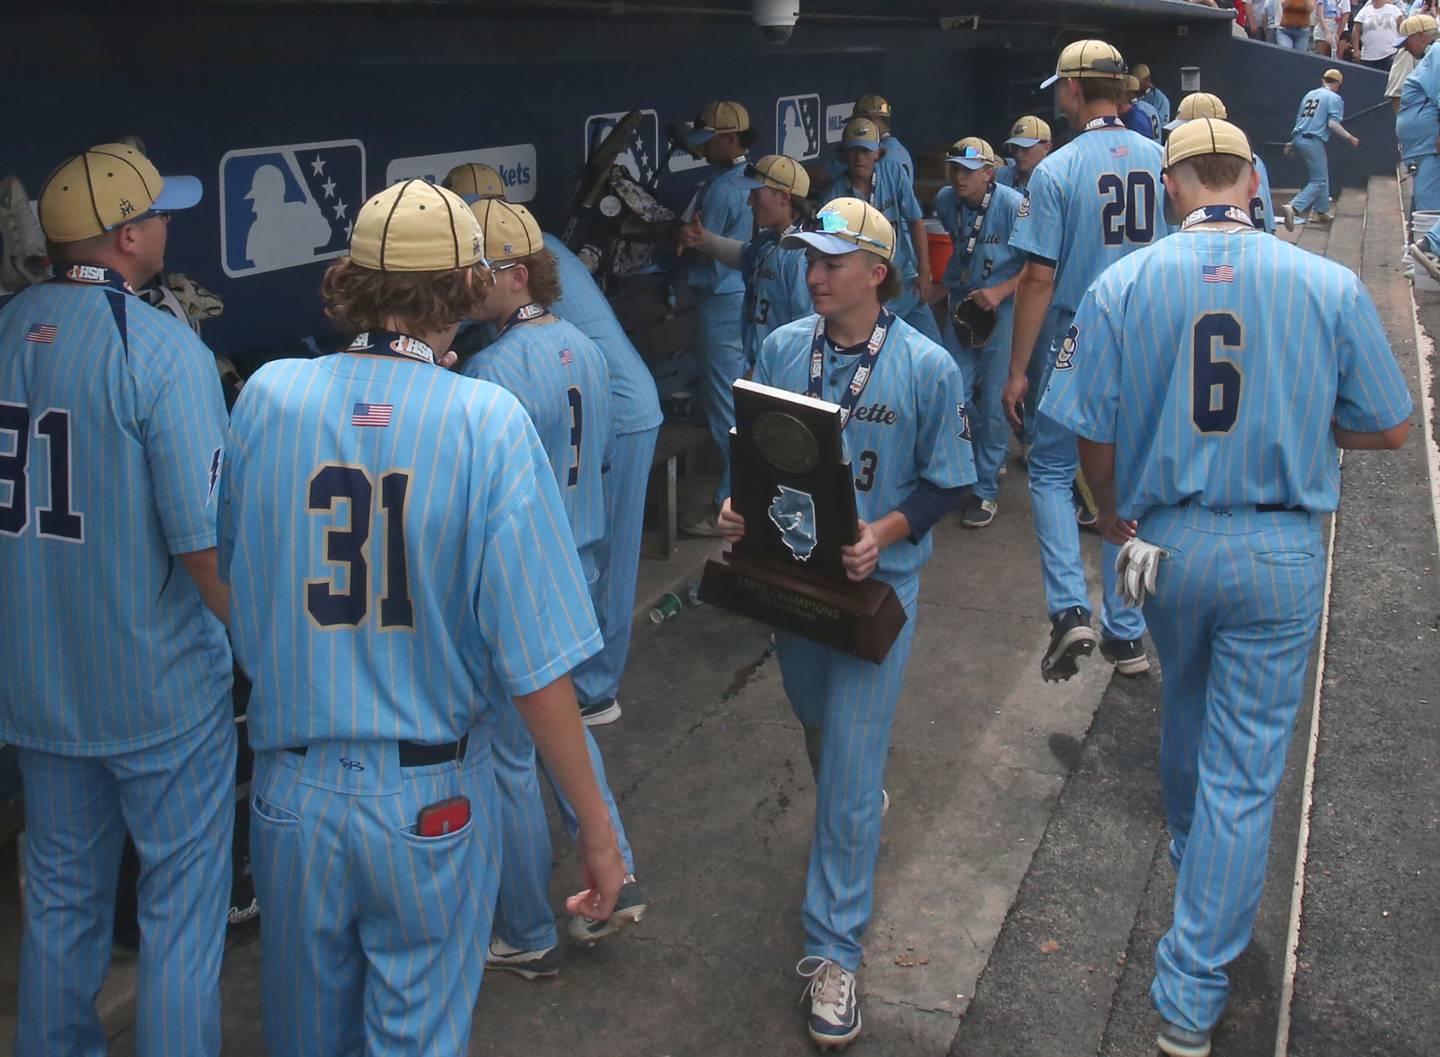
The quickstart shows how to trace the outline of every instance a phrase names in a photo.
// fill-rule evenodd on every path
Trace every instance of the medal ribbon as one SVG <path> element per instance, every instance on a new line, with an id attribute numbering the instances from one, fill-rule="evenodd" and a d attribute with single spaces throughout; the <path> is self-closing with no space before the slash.
<path id="1" fill-rule="evenodd" d="M 346 351 L 350 352 L 411 359 L 432 364 L 436 364 L 436 355 L 431 346 L 416 338 L 395 332 L 378 331 L 374 332 L 363 332 L 356 337 Z"/>
<path id="2" fill-rule="evenodd" d="M 974 253 L 985 218 L 993 196 L 993 189 L 987 190 L 970 225 L 966 243 L 963 253 L 964 259 L 968 262 Z"/>
<path id="3" fill-rule="evenodd" d="M 1182 231 L 1203 223 L 1219 221 L 1231 222 L 1254 228 L 1254 222 L 1248 212 L 1234 205 L 1209 205 L 1198 208 L 1185 217 L 1181 226 Z"/>
<path id="4" fill-rule="evenodd" d="M 1102 128 L 1126 128 L 1123 122 L 1119 117 L 1111 115 L 1104 115 L 1092 119 L 1083 127 L 1082 132 L 1086 132 Z"/>
<path id="5" fill-rule="evenodd" d="M 845 428 L 856 405 L 868 385 L 878 358 L 895 318 L 893 314 L 882 307 L 871 336 L 853 371 L 850 381 L 840 401 L 841 430 Z M 813 332 L 807 395 L 817 399 L 823 399 L 823 370 L 825 338 L 825 319 L 820 317 Z"/>
<path id="6" fill-rule="evenodd" d="M 118 273 L 104 266 L 78 263 L 70 265 L 62 274 L 54 276 L 49 282 L 64 282 L 88 285 L 107 286 L 123 293 L 138 296 L 136 290 Z"/>
<path id="7" fill-rule="evenodd" d="M 511 314 L 500 328 L 497 334 L 497 338 L 518 324 L 527 323 L 546 315 L 550 311 L 542 306 L 532 302 L 520 306 Z"/>

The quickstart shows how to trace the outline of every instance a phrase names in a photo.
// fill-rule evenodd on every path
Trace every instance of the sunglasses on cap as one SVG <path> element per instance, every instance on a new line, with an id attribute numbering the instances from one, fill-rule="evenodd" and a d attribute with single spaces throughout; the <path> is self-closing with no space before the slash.
<path id="1" fill-rule="evenodd" d="M 844 236 L 856 240 L 856 242 L 878 248 L 883 253 L 889 253 L 891 249 L 889 245 L 873 237 L 865 235 L 850 229 L 846 220 L 840 213 L 823 211 L 800 224 L 802 231 Z"/>
<path id="2" fill-rule="evenodd" d="M 1124 64 L 1109 57 L 1102 57 L 1090 61 L 1088 65 L 1083 63 L 1077 66 L 1062 69 L 1056 72 L 1058 76 L 1074 78 L 1087 71 L 1123 75 L 1125 71 Z"/>

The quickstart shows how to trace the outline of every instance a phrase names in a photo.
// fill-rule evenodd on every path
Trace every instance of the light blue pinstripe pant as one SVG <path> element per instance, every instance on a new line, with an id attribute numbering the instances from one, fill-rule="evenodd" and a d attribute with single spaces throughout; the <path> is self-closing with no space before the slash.
<path id="1" fill-rule="evenodd" d="M 1034 446 L 1028 460 L 1029 487 L 1036 525 L 1048 612 L 1051 616 L 1075 605 L 1091 611 L 1083 564 L 1072 488 L 1079 466 L 1076 435 L 1042 412 L 1037 415 Z M 1132 640 L 1142 636 L 1146 627 L 1141 610 L 1124 605 L 1117 594 L 1114 561 L 1119 549 L 1106 541 L 1101 555 L 1103 594 L 1100 623 L 1103 634 L 1111 639 Z M 1074 316 L 1062 310 L 1052 310 L 1048 342 L 1051 346 L 1058 347 Z M 1043 376 L 1041 389 L 1048 385 L 1053 365 L 1053 358 Z"/>
<path id="2" fill-rule="evenodd" d="M 1295 152 L 1299 154 L 1307 169 L 1307 183 L 1290 203 L 1297 215 L 1303 215 L 1312 208 L 1319 212 L 1329 213 L 1331 206 L 1328 179 L 1328 161 L 1325 142 L 1315 137 L 1297 136 L 1293 141 Z"/>
<path id="3" fill-rule="evenodd" d="M 599 589 L 597 610 L 605 640 L 603 649 L 580 665 L 573 674 L 578 699 L 582 705 L 616 698 L 628 655 L 632 629 L 646 489 L 659 428 L 617 436 L 605 492 L 607 519 L 608 557 Z"/>
<path id="4" fill-rule="evenodd" d="M 941 332 L 930 305 L 921 302 L 913 286 L 914 277 L 906 281 L 902 295 L 886 306 L 894 314 L 938 344 L 942 343 Z"/>
<path id="5" fill-rule="evenodd" d="M 137 1052 L 144 1057 L 213 1057 L 220 1048 L 219 974 L 231 885 L 236 738 L 229 695 L 198 726 L 160 745 L 110 757 L 70 757 L 19 749 L 25 789 L 26 844 L 24 859 L 26 891 L 15 1052 L 19 1057 L 104 1057 L 108 1043 L 93 1003 L 109 970 L 117 876 L 127 828 L 133 837 L 142 865 L 138 891 L 142 944 L 137 983 Z"/>
<path id="6" fill-rule="evenodd" d="M 961 346 L 948 311 L 943 329 L 944 343 L 962 372 L 963 391 L 972 432 L 977 479 L 974 490 L 980 499 L 995 500 L 998 496 L 999 471 L 1008 453 L 1010 432 L 1001 400 L 1002 392 L 1009 373 L 1009 346 L 1010 328 L 1002 317 L 990 344 L 984 350 Z M 1003 305 L 1000 312 L 1013 316 L 1013 308 Z"/>
<path id="7" fill-rule="evenodd" d="M 701 346 L 705 362 L 701 383 L 704 409 L 711 434 L 720 455 L 721 474 L 714 499 L 717 508 L 730 493 L 730 462 L 729 431 L 735 420 L 732 385 L 734 381 L 744 376 L 749 367 L 743 348 L 742 324 L 744 292 L 715 294 L 697 290 L 695 294 Z"/>
<path id="8" fill-rule="evenodd" d="M 493 933 L 513 947 L 523 950 L 538 950 L 554 945 L 558 940 L 556 921 L 550 905 L 549 888 L 553 859 L 549 830 L 539 786 L 536 748 L 513 702 L 498 707 L 499 724 L 494 743 L 496 784 L 499 792 L 504 851 Z M 633 855 L 606 774 L 600 750 L 589 728 L 585 728 L 585 738 L 596 779 L 609 812 L 628 874 L 635 872 Z M 561 817 L 573 841 L 579 826 L 571 805 L 546 769 Z"/>
<path id="9" fill-rule="evenodd" d="M 464 763 L 400 769 L 395 742 L 328 742 L 311 745 L 303 758 L 283 749 L 256 754 L 251 841 L 253 877 L 263 911 L 261 984 L 264 1034 L 270 1057 L 449 1057 L 466 1052 L 488 944 L 498 872 L 499 822 L 485 727 L 471 732 Z M 454 834 L 424 839 L 413 832 L 422 807 L 459 794 L 470 798 L 472 821 Z"/>
<path id="10" fill-rule="evenodd" d="M 861 942 L 871 916 L 874 891 L 874 871 L 881 840 L 882 789 L 893 721 L 917 619 L 918 575 L 892 583 L 909 619 L 880 666 L 784 632 L 776 632 L 776 646 L 786 693 L 805 734 L 817 782 L 815 824 L 802 915 L 806 954 L 830 959 L 853 972 L 859 969 L 863 954 Z"/>
<path id="11" fill-rule="evenodd" d="M 1140 522 L 1141 537 L 1166 549 L 1155 596 L 1145 609 L 1163 672 L 1161 766 L 1172 858 L 1178 872 L 1173 925 L 1159 943 L 1151 999 L 1165 1019 L 1196 1032 L 1211 1029 L 1224 1010 L 1229 984 L 1223 968 L 1247 946 L 1263 885 L 1274 804 L 1295 719 L 1303 697 L 1308 656 L 1321 616 L 1325 558 L 1318 517 L 1291 512 L 1217 511 L 1195 506 L 1152 510 Z"/>

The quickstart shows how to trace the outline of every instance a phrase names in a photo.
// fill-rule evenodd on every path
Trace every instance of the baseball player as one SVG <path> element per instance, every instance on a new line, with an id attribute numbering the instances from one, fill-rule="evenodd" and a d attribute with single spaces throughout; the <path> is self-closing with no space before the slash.
<path id="1" fill-rule="evenodd" d="M 1333 133 L 1345 139 L 1355 148 L 1360 141 L 1343 127 L 1344 101 L 1340 94 L 1343 76 L 1339 69 L 1329 69 L 1323 74 L 1321 87 L 1312 90 L 1303 97 L 1286 151 L 1299 153 L 1307 168 L 1307 182 L 1298 195 L 1282 207 L 1287 230 L 1293 230 L 1297 216 L 1311 215 L 1311 219 L 1329 223 L 1333 218 L 1329 189 L 1326 144 Z"/>
<path id="2" fill-rule="evenodd" d="M 1436 109 L 1440 98 L 1440 52 L 1430 46 L 1440 29 L 1431 15 L 1413 15 L 1402 24 L 1402 30 L 1408 30 L 1403 47 L 1419 57 L 1414 69 L 1404 82 L 1400 93 L 1400 109 L 1396 119 L 1396 132 L 1401 148 L 1402 161 L 1413 168 L 1412 207 L 1414 211 L 1440 211 L 1440 112 Z M 1425 237 L 1417 237 L 1410 254 L 1433 275 L 1440 275 L 1440 267 L 1435 258 L 1440 251 L 1440 238 L 1431 237 L 1428 232 Z"/>
<path id="3" fill-rule="evenodd" d="M 1304 695 L 1307 658 L 1320 622 L 1325 570 L 1321 517 L 1336 509 L 1340 491 L 1337 448 L 1397 448 L 1405 439 L 1412 402 L 1366 288 L 1350 270 L 1277 239 L 1257 237 L 1247 207 L 1258 186 L 1250 143 L 1234 125 L 1203 117 L 1175 131 L 1166 147 L 1166 197 L 1184 219 L 1181 231 L 1107 269 L 1084 297 L 1041 410 L 1079 433 L 1085 473 L 1099 501 L 1105 537 L 1118 545 L 1127 591 L 1141 597 L 1163 671 L 1161 765 L 1172 861 L 1178 872 L 1173 924 L 1159 944 L 1151 996 L 1162 1018 L 1158 1047 L 1179 1057 L 1204 1057 L 1228 995 L 1225 967 L 1245 949 L 1260 896 L 1275 797 L 1295 716 Z"/>
<path id="4" fill-rule="evenodd" d="M 1024 261 L 1022 254 L 1008 243 L 1023 198 L 1019 192 L 996 183 L 998 161 L 992 147 L 982 139 L 970 137 L 953 144 L 945 161 L 949 184 L 937 193 L 934 208 L 955 246 L 942 280 L 950 294 L 944 325 L 945 346 L 961 368 L 964 399 L 972 426 L 976 484 L 961 514 L 961 525 L 977 529 L 990 525 L 998 509 L 999 474 L 1007 452 L 1010 433 L 1000 398 L 1008 373 L 1015 290 Z M 994 320 L 993 330 L 983 336 L 957 333 L 955 311 L 966 303 Z"/>
<path id="5" fill-rule="evenodd" d="M 24 903 L 15 1052 L 23 1057 L 106 1054 L 108 1040 L 93 1004 L 109 969 L 117 877 L 127 828 L 139 853 L 142 951 L 138 967 L 137 1051 L 141 1054 L 219 1054 L 219 974 L 230 889 L 236 745 L 231 702 L 232 659 L 224 632 L 228 596 L 217 575 L 214 494 L 223 454 L 225 409 L 212 354 L 188 326 L 144 303 L 134 292 L 162 270 L 171 213 L 197 204 L 202 187 L 193 177 L 164 177 L 139 151 L 111 142 L 66 159 L 48 178 L 39 195 L 39 214 L 56 278 L 20 291 L 0 312 L 0 541 L 0 607 L 8 615 L 0 644 L 0 741 L 18 746 L 25 791 Z"/>
<path id="6" fill-rule="evenodd" d="M 895 264 L 903 282 L 902 293 L 890 306 L 890 311 L 936 343 L 942 339 L 931 306 L 931 282 L 928 238 L 923 221 L 923 213 L 910 180 L 905 178 L 903 168 L 897 164 L 885 165 L 879 130 L 870 118 L 856 117 L 847 122 L 839 149 L 847 169 L 831 185 L 827 192 L 826 202 L 845 197 L 854 197 L 873 205 L 884 215 L 896 234 Z"/>
<path id="7" fill-rule="evenodd" d="M 1209 93 L 1197 92 L 1184 97 L 1177 108 L 1176 117 L 1166 125 L 1167 131 L 1172 132 L 1190 120 L 1207 117 L 1222 120 L 1228 120 L 1227 108 L 1219 97 Z M 1258 190 L 1250 205 L 1252 222 L 1256 228 L 1273 234 L 1275 229 L 1275 219 L 1272 194 L 1266 165 L 1258 153 L 1252 161 L 1259 180 Z"/>
<path id="8" fill-rule="evenodd" d="M 1056 356 L 1063 356 L 1069 325 L 1085 289 L 1107 266 L 1168 233 L 1160 205 L 1161 148 L 1155 142 L 1123 128 L 1115 111 L 1124 90 L 1124 60 L 1114 47 L 1097 39 L 1073 42 L 1061 52 L 1054 77 L 1058 104 L 1079 134 L 1037 166 L 1011 236 L 1011 244 L 1028 255 L 1017 290 L 1009 376 L 1002 400 L 1013 428 L 1021 427 L 1020 409 L 1030 387 L 1026 373 L 1032 354 L 1046 349 L 1046 370 L 1039 389 L 1042 394 Z M 1040 668 L 1044 679 L 1066 680 L 1077 671 L 1076 660 L 1092 652 L 1095 645 L 1072 493 L 1078 462 L 1074 433 L 1041 413 L 1035 415 L 1035 443 L 1029 455 L 1029 481 L 1052 633 Z M 1122 603 L 1114 590 L 1113 549 L 1107 547 L 1102 563 L 1103 583 L 1101 654 L 1124 675 L 1140 675 L 1150 668 L 1141 643 L 1145 623 L 1138 609 Z"/>
<path id="9" fill-rule="evenodd" d="M 893 117 L 893 108 L 887 99 L 877 94 L 865 94 L 856 101 L 851 112 L 850 118 L 862 117 L 871 120 L 879 133 L 884 158 L 902 170 L 902 180 L 913 186 L 915 178 L 915 167 L 912 154 L 894 134 L 891 125 Z M 816 173 L 812 183 L 820 191 L 827 191 L 835 179 L 841 176 L 846 170 L 846 161 L 842 153 L 834 156 Z"/>
<path id="10" fill-rule="evenodd" d="M 721 472 L 711 511 L 680 526 L 689 535 L 718 537 L 717 507 L 729 491 L 729 431 L 734 422 L 732 384 L 747 371 L 743 348 L 744 281 L 738 271 L 714 259 L 702 257 L 691 262 L 686 278 L 695 295 L 700 341 L 705 360 L 702 402 L 712 437 L 719 452 Z M 702 213 L 708 229 L 729 239 L 748 240 L 753 232 L 753 216 L 747 202 L 748 189 L 741 184 L 748 163 L 746 151 L 756 139 L 747 111 L 740 103 L 722 101 L 707 103 L 685 137 L 689 147 L 707 160 L 712 173 L 700 186 L 680 218 L 687 223 L 696 212 Z"/>
<path id="11" fill-rule="evenodd" d="M 490 198 L 473 204 L 495 283 L 472 314 L 500 327 L 497 339 L 470 358 L 462 369 L 466 376 L 494 383 L 513 393 L 530 416 L 548 458 L 596 610 L 603 609 L 602 571 L 606 565 L 606 481 L 614 443 L 609 377 L 603 353 L 578 328 L 548 311 L 561 292 L 555 258 L 545 249 L 539 226 L 524 206 Z M 535 746 L 515 709 L 501 707 L 494 742 L 496 782 L 501 797 L 504 855 L 494 930 L 486 965 L 531 978 L 556 974 L 563 956 L 549 902 L 551 843 L 537 778 Z M 591 943 L 644 916 L 647 903 L 634 877 L 634 862 L 593 735 L 586 728 L 583 738 L 625 862 L 626 876 L 614 910 L 607 922 L 576 918 L 570 926 L 575 938 Z M 557 802 L 573 837 L 577 822 L 564 791 L 550 774 Z"/>
<path id="12" fill-rule="evenodd" d="M 568 901 L 569 912 L 603 919 L 615 901 L 626 871 L 590 763 L 568 671 L 601 646 L 579 560 L 549 463 L 523 406 L 501 388 L 446 371 L 457 320 L 472 310 L 489 286 L 478 222 L 459 196 L 421 180 L 408 180 L 372 196 L 357 213 L 349 252 L 326 271 L 321 294 L 337 327 L 358 335 L 348 350 L 314 360 L 273 360 L 249 379 L 232 418 L 220 516 L 220 568 L 231 584 L 234 642 L 243 666 L 254 678 L 248 731 L 256 753 L 251 834 L 256 885 L 264 912 L 261 990 L 266 1045 L 274 1056 L 465 1053 L 491 931 L 504 807 L 491 767 L 496 728 L 517 710 L 579 815 L 586 890 Z"/>
<path id="13" fill-rule="evenodd" d="M 1138 63 L 1129 71 L 1138 81 L 1138 98 L 1154 110 L 1159 118 L 1157 127 L 1164 127 L 1171 119 L 1172 108 L 1170 100 L 1153 82 L 1151 71 L 1147 64 Z"/>
<path id="14" fill-rule="evenodd" d="M 1125 125 L 1132 130 L 1159 141 L 1161 125 L 1158 112 L 1149 104 L 1138 99 L 1139 91 L 1139 80 L 1131 74 L 1125 78 L 1125 92 L 1118 107 L 1118 113 Z"/>
<path id="15" fill-rule="evenodd" d="M 805 279 L 807 264 L 803 250 L 780 248 L 780 238 L 810 212 L 804 197 L 809 193 L 809 178 L 802 166 L 793 159 L 782 155 L 765 155 L 748 169 L 742 183 L 749 188 L 749 204 L 756 221 L 757 233 L 748 243 L 707 232 L 698 213 L 682 231 L 682 243 L 739 270 L 745 280 L 744 349 L 747 363 L 753 367 L 765 337 L 783 324 L 814 313 Z"/>
<path id="16" fill-rule="evenodd" d="M 605 642 L 604 648 L 577 668 L 573 677 L 586 726 L 605 725 L 620 718 L 619 683 L 628 659 L 645 506 L 635 498 L 644 496 L 662 415 L 653 375 L 624 331 L 605 296 L 579 258 L 555 235 L 544 233 L 544 246 L 556 260 L 561 297 L 550 305 L 550 313 L 574 325 L 602 350 L 608 370 L 615 435 L 605 494 L 607 544 L 597 611 Z M 470 202 L 504 197 L 504 185 L 493 168 L 469 162 L 451 171 L 444 184 Z"/>
<path id="17" fill-rule="evenodd" d="M 1048 123 L 1036 116 L 1027 115 L 1017 119 L 1010 131 L 1010 138 L 1005 141 L 1005 147 L 1013 157 L 1013 162 L 997 170 L 995 182 L 1022 192 L 1027 189 L 1030 176 L 1034 169 L 1052 150 L 1051 130 Z"/>
<path id="18" fill-rule="evenodd" d="M 945 351 L 883 306 L 900 292 L 895 231 L 877 208 L 856 198 L 844 198 L 828 202 L 804 231 L 786 235 L 781 244 L 804 247 L 809 260 L 808 281 L 817 314 L 786 325 L 765 339 L 755 373 L 755 381 L 838 403 L 842 409 L 844 449 L 854 468 L 860 538 L 843 552 L 848 577 L 858 581 L 873 575 L 892 585 L 909 618 L 884 661 L 877 665 L 780 631 L 775 637 L 787 696 L 802 726 L 817 785 L 815 829 L 802 915 L 806 951 L 796 970 L 809 979 L 809 1035 L 823 1047 L 845 1046 L 862 1030 L 855 979 L 863 956 L 861 942 L 871 913 L 875 862 L 887 798 L 882 788 L 890 729 L 915 628 L 920 570 L 931 554 L 930 529 L 975 478 L 958 368 Z M 746 521 L 725 502 L 720 520 L 731 543 L 743 537 Z M 893 416 L 851 414 L 868 406 L 899 409 Z"/>

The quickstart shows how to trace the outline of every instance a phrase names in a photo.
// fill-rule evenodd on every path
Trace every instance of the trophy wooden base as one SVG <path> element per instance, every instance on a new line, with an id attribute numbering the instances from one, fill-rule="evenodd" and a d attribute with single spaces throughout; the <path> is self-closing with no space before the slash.
<path id="1" fill-rule="evenodd" d="M 704 601 L 877 664 L 881 664 L 908 617 L 890 585 L 875 579 L 856 582 L 819 576 L 729 554 L 721 561 L 708 560 L 701 580 L 700 597 Z"/>

